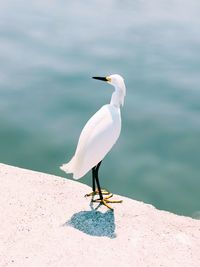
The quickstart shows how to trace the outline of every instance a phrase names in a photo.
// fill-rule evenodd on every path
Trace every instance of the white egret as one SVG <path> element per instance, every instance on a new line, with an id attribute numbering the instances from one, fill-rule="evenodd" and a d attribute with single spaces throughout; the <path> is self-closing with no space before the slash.
<path id="1" fill-rule="evenodd" d="M 114 86 L 115 90 L 112 95 L 110 103 L 103 106 L 91 117 L 84 127 L 80 135 L 77 147 L 74 155 L 68 163 L 64 164 L 60 167 L 64 172 L 69 173 L 73 173 L 73 178 L 78 179 L 84 176 L 88 171 L 92 169 L 92 186 L 93 192 L 85 196 L 92 196 L 99 195 L 99 199 L 91 200 L 95 202 L 99 202 L 104 205 L 111 209 L 113 209 L 106 203 L 118 203 L 122 201 L 118 201 L 110 200 L 112 196 L 108 191 L 101 189 L 99 182 L 98 172 L 100 165 L 102 161 L 106 155 L 111 149 L 116 142 L 120 134 L 121 128 L 121 119 L 120 106 L 123 106 L 124 100 L 126 93 L 126 89 L 125 85 L 124 80 L 119 74 L 115 74 L 105 77 L 92 77 L 95 79 L 104 81 Z M 103 195 L 107 195 L 107 197 L 103 197 Z M 96 190 L 95 182 L 97 186 Z"/>

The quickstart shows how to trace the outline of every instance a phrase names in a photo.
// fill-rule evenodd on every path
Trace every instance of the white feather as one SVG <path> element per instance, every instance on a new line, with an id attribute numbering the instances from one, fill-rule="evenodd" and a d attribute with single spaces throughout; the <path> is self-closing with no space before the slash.
<path id="1" fill-rule="evenodd" d="M 61 169 L 68 173 L 73 173 L 73 178 L 78 179 L 85 175 L 89 170 L 100 162 L 110 150 L 117 140 L 120 134 L 121 126 L 120 109 L 113 106 L 109 104 L 104 106 L 92 116 L 83 129 L 80 136 L 75 154 L 69 163 L 62 165 Z"/>
<path id="2" fill-rule="evenodd" d="M 67 173 L 73 173 L 73 178 L 78 179 L 82 177 L 102 160 L 111 149 L 117 140 L 120 134 L 121 128 L 121 120 L 120 107 L 123 103 L 124 98 L 125 94 L 125 86 L 122 78 L 118 75 L 112 75 L 109 77 L 113 77 L 115 81 L 117 77 L 118 79 L 123 86 L 119 87 L 116 86 L 115 91 L 112 96 L 110 104 L 105 105 L 94 114 L 89 120 L 84 127 L 80 135 L 76 151 L 74 155 L 71 160 L 67 163 L 62 165 L 60 168 Z"/>

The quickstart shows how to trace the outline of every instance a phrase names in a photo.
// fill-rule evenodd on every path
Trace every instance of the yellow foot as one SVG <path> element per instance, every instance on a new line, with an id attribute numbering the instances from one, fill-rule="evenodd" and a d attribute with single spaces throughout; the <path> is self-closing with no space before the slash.
<path id="1" fill-rule="evenodd" d="M 85 197 L 87 197 L 92 196 L 92 197 L 96 195 L 99 195 L 99 191 L 97 190 L 94 191 L 85 195 Z M 101 189 L 102 195 L 110 195 L 110 192 L 105 189 Z"/>
<path id="2" fill-rule="evenodd" d="M 110 194 L 109 196 L 101 200 L 102 199 L 94 199 L 96 200 L 92 199 L 92 202 L 97 202 L 103 205 L 112 210 L 114 209 L 109 205 L 107 204 L 110 203 L 122 203 L 122 200 L 110 200 L 110 199 L 113 195 L 114 194 Z"/>

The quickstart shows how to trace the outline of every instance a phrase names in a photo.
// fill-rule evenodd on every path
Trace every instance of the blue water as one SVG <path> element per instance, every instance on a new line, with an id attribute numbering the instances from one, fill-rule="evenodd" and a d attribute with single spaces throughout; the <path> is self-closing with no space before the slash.
<path id="1" fill-rule="evenodd" d="M 123 127 L 119 141 L 105 160 L 100 171 L 102 186 L 116 193 L 128 196 L 155 205 L 157 208 L 195 217 L 200 211 L 200 53 L 200 18 L 199 14 L 200 4 L 198 0 L 181 0 L 145 1 L 139 0 L 111 1 L 56 1 L 44 0 L 22 1 L 0 1 L 0 8 L 0 162 L 50 173 L 65 176 L 57 167 L 62 163 L 69 160 L 73 154 L 81 130 L 88 119 L 102 105 L 110 101 L 112 87 L 91 79 L 91 76 L 99 76 L 118 73 L 124 76 L 127 87 L 127 95 L 122 113 Z M 91 185 L 91 178 L 89 173 L 80 181 Z"/>

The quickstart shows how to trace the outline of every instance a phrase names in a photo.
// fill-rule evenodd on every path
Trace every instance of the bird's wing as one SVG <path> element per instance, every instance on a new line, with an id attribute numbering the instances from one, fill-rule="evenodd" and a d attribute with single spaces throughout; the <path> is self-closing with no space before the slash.
<path id="1" fill-rule="evenodd" d="M 120 133 L 121 127 L 120 111 L 114 108 L 109 105 L 105 105 L 98 111 L 94 114 L 86 124 L 81 133 L 78 143 L 76 151 L 74 157 L 74 177 L 80 178 L 93 167 L 101 161 L 109 151 L 112 147 L 118 138 Z"/>

